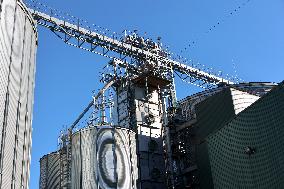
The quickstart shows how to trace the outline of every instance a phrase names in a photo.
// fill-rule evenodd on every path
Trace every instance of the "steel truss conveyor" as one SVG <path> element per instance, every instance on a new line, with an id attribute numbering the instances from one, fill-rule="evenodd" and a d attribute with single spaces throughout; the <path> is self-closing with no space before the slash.
<path id="1" fill-rule="evenodd" d="M 204 88 L 210 88 L 222 83 L 227 84 L 233 84 L 233 82 L 202 70 L 179 62 L 171 59 L 167 56 L 164 56 L 153 52 L 148 49 L 138 47 L 120 40 L 115 37 L 110 37 L 91 30 L 89 27 L 83 27 L 79 18 L 76 24 L 73 19 L 71 23 L 63 19 L 65 17 L 58 18 L 60 14 L 55 14 L 51 9 L 47 11 L 40 11 L 42 7 L 35 6 L 34 8 L 29 10 L 38 24 L 49 29 L 67 44 L 95 53 L 108 58 L 116 60 L 116 61 L 119 66 L 126 67 L 131 64 L 144 63 L 150 64 L 154 67 L 162 67 L 169 68 L 180 76 L 180 77 L 188 82 Z M 51 13 L 42 13 L 49 11 Z"/>

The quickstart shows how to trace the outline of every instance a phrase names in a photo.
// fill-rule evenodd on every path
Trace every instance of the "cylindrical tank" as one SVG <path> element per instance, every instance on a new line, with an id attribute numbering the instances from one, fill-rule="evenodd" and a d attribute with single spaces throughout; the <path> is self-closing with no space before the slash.
<path id="1" fill-rule="evenodd" d="M 136 189 L 136 181 L 138 177 L 138 173 L 136 151 L 135 134 L 134 132 L 124 128 L 116 128 L 105 126 L 98 127 L 91 127 L 85 128 L 73 134 L 72 141 L 72 189 L 110 189 L 114 188 L 119 189 Z"/>
<path id="2" fill-rule="evenodd" d="M 31 129 L 33 107 L 34 91 L 35 65 L 35 58 L 37 46 L 37 34 L 35 22 L 25 6 L 20 0 L 1 0 L 0 3 L 0 173 L 0 188 L 17 188 L 26 189 L 29 185 L 31 137 Z"/>
<path id="3" fill-rule="evenodd" d="M 67 158 L 66 149 L 61 149 L 61 150 L 44 155 L 40 160 L 40 189 L 67 189 L 67 182 L 68 184 L 67 175 Z"/>

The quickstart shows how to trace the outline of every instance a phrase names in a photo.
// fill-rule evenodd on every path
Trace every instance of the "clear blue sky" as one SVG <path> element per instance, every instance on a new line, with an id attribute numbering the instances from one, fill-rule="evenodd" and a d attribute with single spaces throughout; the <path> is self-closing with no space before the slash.
<path id="1" fill-rule="evenodd" d="M 85 19 L 92 23 L 105 27 L 116 32 L 121 32 L 125 29 L 132 30 L 136 29 L 142 33 L 146 32 L 154 36 L 161 36 L 164 43 L 170 45 L 172 51 L 178 53 L 195 40 L 195 45 L 181 54 L 188 58 L 215 69 L 234 74 L 233 63 L 236 64 L 236 70 L 239 76 L 246 81 L 272 81 L 279 82 L 283 80 L 284 56 L 284 0 L 251 0 L 245 6 L 241 5 L 248 0 L 217 0 L 213 1 L 197 0 L 118 0 L 106 0 L 102 1 L 92 0 L 42 0 L 43 3 Z M 49 31 L 43 28 L 39 28 L 39 44 L 37 56 L 37 66 L 35 92 L 35 98 L 33 122 L 33 139 L 30 189 L 37 189 L 39 181 L 39 160 L 44 154 L 57 150 L 57 138 L 63 125 L 70 125 L 91 99 L 92 91 L 99 89 L 98 73 L 108 60 L 97 55 L 66 45 Z M 177 80 L 177 95 L 179 99 L 199 90 L 189 85 Z"/>

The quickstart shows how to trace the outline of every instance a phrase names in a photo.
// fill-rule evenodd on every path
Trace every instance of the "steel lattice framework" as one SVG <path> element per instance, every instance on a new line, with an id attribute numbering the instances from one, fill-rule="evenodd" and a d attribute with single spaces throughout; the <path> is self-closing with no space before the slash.
<path id="1" fill-rule="evenodd" d="M 110 37 L 106 35 L 93 31 L 87 27 L 83 27 L 79 18 L 76 24 L 73 19 L 72 23 L 66 21 L 63 16 L 62 19 L 56 18 L 60 15 L 53 13 L 51 9 L 49 14 L 36 10 L 37 9 L 42 10 L 38 7 L 34 7 L 34 9 L 29 9 L 39 26 L 40 25 L 49 29 L 68 45 L 74 46 L 93 53 L 115 60 L 119 66 L 126 67 L 130 65 L 137 65 L 138 62 L 146 62 L 152 66 L 161 68 L 162 67 L 171 69 L 182 79 L 188 82 L 203 88 L 210 88 L 222 83 L 227 84 L 234 84 L 230 81 L 214 74 L 209 73 L 197 68 L 181 63 L 166 56 L 159 55 L 158 53 L 154 53 L 147 49 L 137 47 L 118 39 L 114 36 Z"/>

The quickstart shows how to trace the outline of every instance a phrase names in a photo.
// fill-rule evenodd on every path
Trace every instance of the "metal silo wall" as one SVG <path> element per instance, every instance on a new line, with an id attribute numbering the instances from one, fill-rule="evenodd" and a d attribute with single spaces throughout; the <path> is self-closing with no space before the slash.
<path id="1" fill-rule="evenodd" d="M 136 189 L 136 181 L 138 177 L 138 173 L 136 152 L 135 133 L 127 129 L 106 127 L 89 127 L 74 134 L 72 140 L 72 189 L 78 189 L 82 188 L 87 189 L 109 189 L 113 188 L 124 189 Z"/>
<path id="2" fill-rule="evenodd" d="M 65 176 L 67 172 L 67 156 L 66 151 L 62 150 L 64 151 L 59 150 L 59 151 L 48 154 L 44 156 L 40 159 L 40 185 L 39 189 L 63 189 L 67 188 L 66 186 L 67 182 L 67 178 Z"/>
<path id="3" fill-rule="evenodd" d="M 200 158 L 203 164 L 198 167 L 202 166 L 210 170 L 203 176 L 201 182 L 208 179 L 211 174 L 214 188 L 223 189 L 233 189 L 237 188 L 256 189 L 279 188 L 283 188 L 284 184 L 284 165 L 283 161 L 284 153 L 284 142 L 283 138 L 284 134 L 284 86 L 283 83 L 276 87 L 238 115 L 220 129 L 208 136 L 204 143 L 208 147 L 201 150 L 208 155 Z M 247 153 L 246 148 L 249 147 L 254 150 L 251 154 Z"/>
<path id="4" fill-rule="evenodd" d="M 3 172 L 0 176 L 0 188 L 19 188 L 23 189 L 28 188 L 29 184 L 30 153 L 31 145 L 31 128 L 33 105 L 34 82 L 35 72 L 35 57 L 37 45 L 37 34 L 34 22 L 21 1 L 11 0 L 1 0 L 0 19 L 0 155 L 0 172 Z"/>
<path id="5" fill-rule="evenodd" d="M 53 189 L 59 189 L 60 181 L 60 154 L 58 153 L 52 153 L 43 157 L 40 161 L 40 172 L 41 170 L 40 177 L 40 189 L 50 188 Z"/>
<path id="6" fill-rule="evenodd" d="M 85 128 L 74 134 L 72 138 L 72 174 L 71 178 L 72 188 L 80 189 L 81 188 L 95 188 L 95 182 L 96 178 L 95 174 L 96 160 L 96 147 L 95 143 L 96 139 L 96 129 L 92 128 Z"/>

